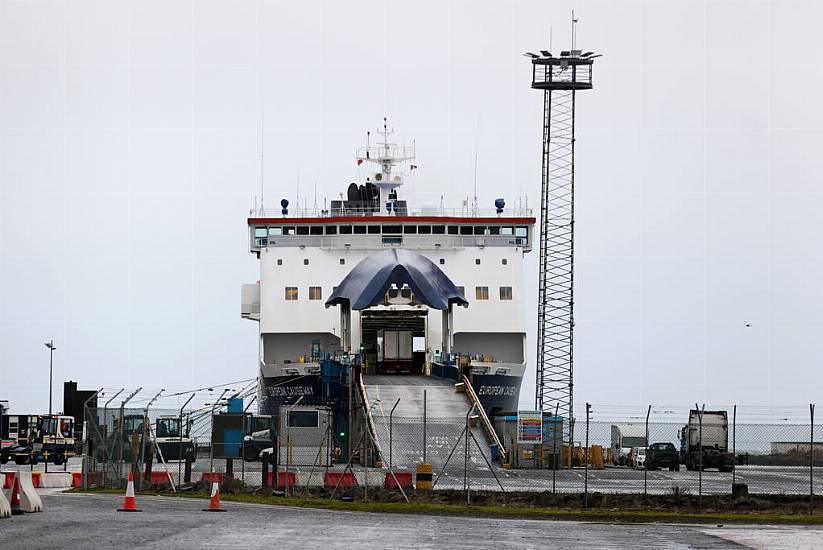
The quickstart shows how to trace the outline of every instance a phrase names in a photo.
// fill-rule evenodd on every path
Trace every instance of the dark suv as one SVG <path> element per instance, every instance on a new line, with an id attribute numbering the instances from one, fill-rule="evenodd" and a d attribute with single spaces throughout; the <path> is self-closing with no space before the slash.
<path id="1" fill-rule="evenodd" d="M 649 470 L 656 470 L 662 467 L 668 467 L 670 471 L 679 471 L 680 468 L 679 453 L 675 446 L 671 443 L 654 443 L 646 451 L 645 467 Z"/>

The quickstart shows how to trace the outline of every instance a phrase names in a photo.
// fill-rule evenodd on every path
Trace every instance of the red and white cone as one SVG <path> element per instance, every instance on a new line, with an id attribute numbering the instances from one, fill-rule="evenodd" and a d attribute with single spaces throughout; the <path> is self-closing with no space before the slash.
<path id="1" fill-rule="evenodd" d="M 24 514 L 24 510 L 21 507 L 19 493 L 20 488 L 19 481 L 19 472 L 14 477 L 12 482 L 12 486 L 10 499 L 11 515 L 20 515 Z"/>
<path id="2" fill-rule="evenodd" d="M 143 511 L 136 508 L 136 503 L 134 489 L 133 473 L 130 471 L 129 473 L 126 494 L 124 500 L 123 507 L 117 510 L 123 512 L 139 512 Z"/>
<path id="3" fill-rule="evenodd" d="M 208 509 L 203 509 L 203 511 L 214 512 L 225 512 L 225 509 L 220 508 L 220 490 L 218 482 L 213 482 L 212 486 L 210 500 Z"/>

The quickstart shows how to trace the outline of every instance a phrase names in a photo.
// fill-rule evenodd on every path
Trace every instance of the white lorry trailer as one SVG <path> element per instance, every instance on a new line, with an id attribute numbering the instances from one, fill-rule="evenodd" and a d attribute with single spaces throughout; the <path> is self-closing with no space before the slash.
<path id="1" fill-rule="evenodd" d="M 689 412 L 689 422 L 679 431 L 680 443 L 680 461 L 686 465 L 687 470 L 715 468 L 722 472 L 731 472 L 734 468 L 734 458 L 728 447 L 729 436 L 727 411 L 703 411 L 701 416 L 701 411 L 694 409 Z"/>

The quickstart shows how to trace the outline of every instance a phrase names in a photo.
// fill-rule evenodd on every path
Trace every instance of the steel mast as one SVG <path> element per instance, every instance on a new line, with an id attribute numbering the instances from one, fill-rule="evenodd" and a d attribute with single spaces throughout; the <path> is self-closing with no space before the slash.
<path id="1" fill-rule="evenodd" d="M 555 57 L 548 51 L 542 49 L 541 54 L 525 53 L 532 61 L 532 88 L 544 91 L 539 259 L 537 365 L 535 407 L 540 410 L 553 413 L 558 409 L 567 419 L 566 434 L 571 446 L 574 432 L 573 401 L 574 258 L 574 160 L 576 91 L 591 89 L 593 60 L 600 55 L 573 49 L 561 52 L 559 57 Z"/>

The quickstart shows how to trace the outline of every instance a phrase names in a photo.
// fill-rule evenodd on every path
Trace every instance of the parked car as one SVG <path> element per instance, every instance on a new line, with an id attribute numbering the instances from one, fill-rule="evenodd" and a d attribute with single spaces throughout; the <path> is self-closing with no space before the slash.
<path id="1" fill-rule="evenodd" d="M 639 447 L 632 450 L 632 462 L 635 467 L 644 467 L 646 460 L 646 447 Z"/>
<path id="2" fill-rule="evenodd" d="M 680 467 L 680 456 L 676 447 L 671 443 L 654 443 L 649 447 L 645 457 L 645 466 L 647 470 L 655 470 L 667 467 L 671 471 L 679 471 Z"/>

